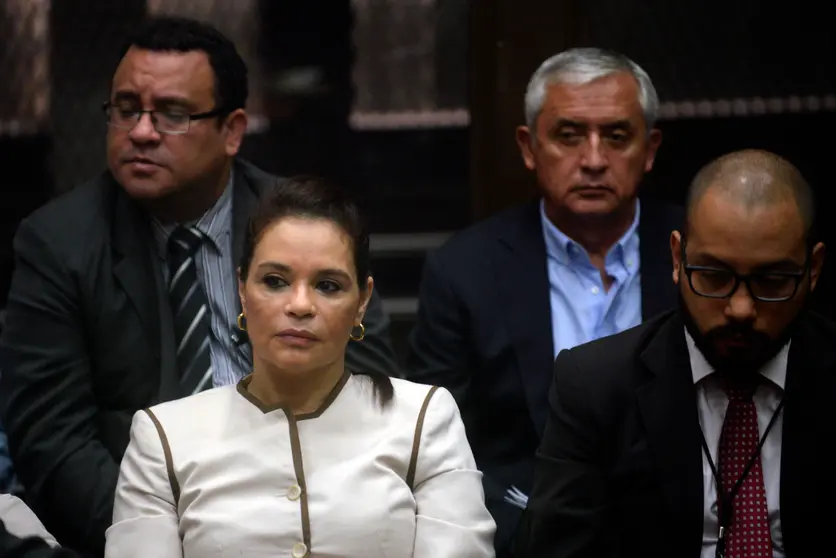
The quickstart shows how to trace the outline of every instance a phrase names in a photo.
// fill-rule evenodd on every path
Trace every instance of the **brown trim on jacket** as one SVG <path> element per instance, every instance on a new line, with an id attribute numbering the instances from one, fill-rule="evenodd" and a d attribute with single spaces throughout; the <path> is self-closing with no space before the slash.
<path id="1" fill-rule="evenodd" d="M 154 424 L 159 436 L 162 445 L 168 478 L 172 492 L 175 508 L 179 507 L 180 491 L 180 486 L 175 474 L 172 454 L 169 441 L 163 427 L 154 413 L 149 408 L 142 411 L 145 412 Z"/>
<path id="2" fill-rule="evenodd" d="M 416 471 L 418 455 L 420 447 L 420 442 L 426 413 L 431 399 L 438 389 L 438 386 L 433 386 L 426 395 L 417 419 L 413 441 L 412 450 L 407 473 L 406 481 L 411 490 L 413 489 L 414 479 Z"/>

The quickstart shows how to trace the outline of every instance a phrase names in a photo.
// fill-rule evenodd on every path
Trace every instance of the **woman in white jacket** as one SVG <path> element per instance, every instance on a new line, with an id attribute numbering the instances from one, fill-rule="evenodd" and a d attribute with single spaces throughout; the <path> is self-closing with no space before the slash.
<path id="1" fill-rule="evenodd" d="M 107 532 L 106 558 L 262 557 L 492 558 L 495 525 L 485 506 L 481 482 L 454 399 L 446 390 L 344 369 L 346 343 L 363 341 L 363 315 L 374 285 L 369 272 L 369 241 L 355 206 L 340 190 L 318 179 L 286 181 L 265 197 L 251 221 L 239 273 L 239 293 L 243 310 L 238 325 L 247 330 L 253 351 L 253 372 L 236 386 L 222 387 L 136 413 L 133 420 L 130 444 L 122 462 L 111 528 Z"/>

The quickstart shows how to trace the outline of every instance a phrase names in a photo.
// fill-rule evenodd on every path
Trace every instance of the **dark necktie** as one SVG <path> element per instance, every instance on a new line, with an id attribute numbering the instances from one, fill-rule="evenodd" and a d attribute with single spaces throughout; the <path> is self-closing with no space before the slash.
<path id="1" fill-rule="evenodd" d="M 760 438 L 756 409 L 753 399 L 756 383 L 750 381 L 743 384 L 737 382 L 726 385 L 726 390 L 729 400 L 721 434 L 719 458 L 723 492 L 728 494 L 744 473 L 749 462 L 758 450 Z M 771 535 L 761 459 L 759 453 L 733 500 L 731 524 L 727 535 L 725 553 L 726 558 L 772 557 Z"/>
<path id="2" fill-rule="evenodd" d="M 197 229 L 190 227 L 178 227 L 170 236 L 168 241 L 169 259 L 169 298 L 173 317 L 176 340 L 176 360 L 182 388 L 185 395 L 190 395 L 213 386 L 209 343 L 210 319 L 207 299 L 198 276 L 195 260 L 196 253 L 203 239 L 203 235 Z"/>

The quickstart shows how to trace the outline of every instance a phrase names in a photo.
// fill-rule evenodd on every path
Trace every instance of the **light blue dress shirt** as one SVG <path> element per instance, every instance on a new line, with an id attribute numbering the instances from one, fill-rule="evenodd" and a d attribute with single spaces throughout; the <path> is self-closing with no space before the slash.
<path id="1" fill-rule="evenodd" d="M 212 208 L 197 221 L 188 224 L 196 227 L 208 238 L 207 242 L 202 243 L 196 255 L 196 267 L 207 298 L 210 314 L 210 331 L 209 342 L 212 367 L 213 387 L 222 386 L 236 383 L 251 371 L 251 349 L 249 344 L 238 345 L 230 338 L 236 324 L 238 288 L 236 270 L 238 263 L 232 261 L 232 224 L 234 177 L 231 171 L 229 179 L 222 195 Z M 168 238 L 178 224 L 164 225 L 152 218 L 152 228 L 156 241 L 156 252 L 161 261 L 161 268 L 167 285 L 169 272 L 166 263 Z"/>
<path id="2" fill-rule="evenodd" d="M 614 279 L 609 290 L 605 290 L 599 269 L 593 266 L 585 249 L 558 229 L 546 216 L 543 203 L 539 206 L 547 255 L 547 265 L 550 288 L 550 303 L 554 356 L 564 349 L 620 332 L 642 323 L 641 308 L 640 263 L 638 226 L 640 215 L 640 207 L 637 199 L 634 221 L 631 226 L 607 254 L 605 261 L 606 273 Z"/>

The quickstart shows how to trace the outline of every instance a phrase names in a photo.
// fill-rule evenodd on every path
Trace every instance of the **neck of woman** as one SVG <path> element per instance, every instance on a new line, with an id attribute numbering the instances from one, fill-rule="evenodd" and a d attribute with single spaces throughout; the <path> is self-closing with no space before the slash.
<path id="1" fill-rule="evenodd" d="M 283 369 L 255 358 L 251 381 L 247 388 L 250 393 L 266 406 L 285 406 L 295 415 L 311 413 L 319 409 L 345 373 L 344 358 L 319 368 L 302 370 L 294 369 Z"/>

